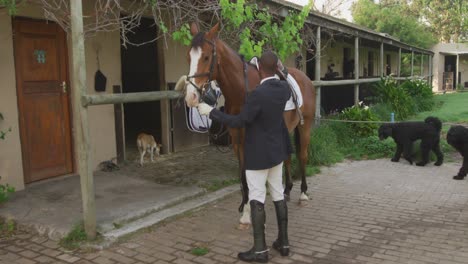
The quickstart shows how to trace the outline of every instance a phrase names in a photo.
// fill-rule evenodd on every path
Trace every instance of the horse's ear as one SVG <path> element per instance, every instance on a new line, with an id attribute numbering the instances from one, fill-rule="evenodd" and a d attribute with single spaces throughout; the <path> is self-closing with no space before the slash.
<path id="1" fill-rule="evenodd" d="M 199 29 L 197 24 L 194 22 L 192 22 L 190 29 L 190 31 L 192 35 L 193 36 L 194 36 L 199 33 Z"/>
<path id="2" fill-rule="evenodd" d="M 207 38 L 212 39 L 216 38 L 218 36 L 219 28 L 219 22 L 217 23 L 213 27 L 207 34 Z"/>

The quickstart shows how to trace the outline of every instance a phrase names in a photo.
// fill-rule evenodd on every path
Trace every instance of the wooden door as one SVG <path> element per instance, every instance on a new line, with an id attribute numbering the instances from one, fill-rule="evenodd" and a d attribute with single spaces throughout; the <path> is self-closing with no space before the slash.
<path id="1" fill-rule="evenodd" d="M 27 183 L 66 174 L 73 172 L 73 159 L 71 139 L 68 81 L 68 65 L 65 33 L 56 23 L 35 20 L 21 19 L 13 19 L 15 67 L 16 71 L 17 89 L 21 140 L 25 181 Z"/>

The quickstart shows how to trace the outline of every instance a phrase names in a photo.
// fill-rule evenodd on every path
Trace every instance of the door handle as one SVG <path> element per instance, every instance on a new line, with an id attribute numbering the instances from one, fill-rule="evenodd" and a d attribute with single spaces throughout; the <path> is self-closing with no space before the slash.
<path id="1" fill-rule="evenodd" d="M 68 92 L 67 91 L 67 85 L 65 81 L 63 81 L 61 85 L 63 92 L 64 93 Z"/>

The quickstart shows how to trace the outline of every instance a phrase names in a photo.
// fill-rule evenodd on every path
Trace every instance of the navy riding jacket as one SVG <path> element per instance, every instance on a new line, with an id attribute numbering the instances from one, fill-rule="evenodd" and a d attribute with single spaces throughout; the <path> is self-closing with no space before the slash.
<path id="1" fill-rule="evenodd" d="M 234 128 L 238 128 L 245 127 L 244 157 L 246 170 L 260 170 L 272 168 L 287 159 L 292 150 L 289 134 L 284 121 L 283 115 L 286 103 L 292 94 L 286 82 L 276 79 L 268 79 L 258 86 L 254 91 L 249 94 L 240 114 L 236 115 L 228 115 L 214 108 L 210 113 L 210 118 L 223 123 L 229 127 Z"/>

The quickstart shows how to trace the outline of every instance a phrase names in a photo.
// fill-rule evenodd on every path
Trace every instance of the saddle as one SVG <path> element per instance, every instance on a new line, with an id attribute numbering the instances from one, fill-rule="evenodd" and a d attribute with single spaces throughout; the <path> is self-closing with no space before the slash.
<path id="1" fill-rule="evenodd" d="M 288 80 L 288 76 L 289 74 L 287 68 L 282 64 L 281 60 L 278 59 L 277 68 L 276 74 L 278 75 L 280 79 L 285 81 L 287 82 L 290 89 L 295 108 L 300 119 L 300 124 L 302 125 L 304 124 L 304 120 L 302 112 L 300 109 L 300 106 L 298 100 L 298 96 L 296 92 Z M 259 58 L 255 56 L 251 59 L 249 63 L 253 65 L 258 69 L 258 64 Z"/>

